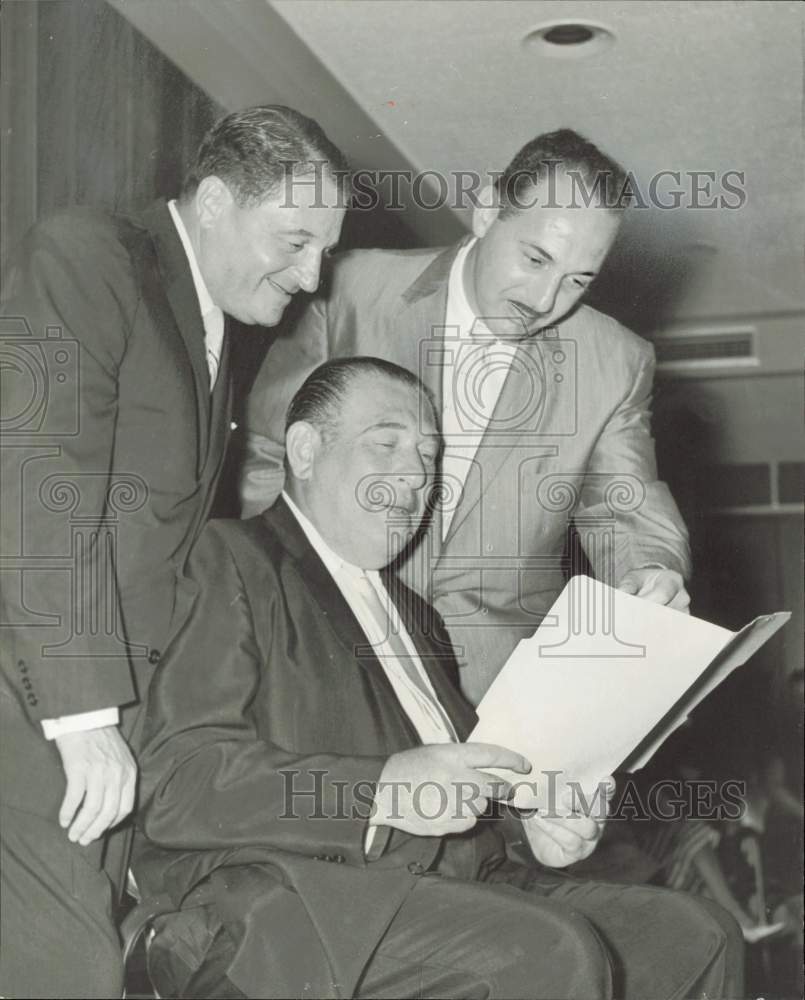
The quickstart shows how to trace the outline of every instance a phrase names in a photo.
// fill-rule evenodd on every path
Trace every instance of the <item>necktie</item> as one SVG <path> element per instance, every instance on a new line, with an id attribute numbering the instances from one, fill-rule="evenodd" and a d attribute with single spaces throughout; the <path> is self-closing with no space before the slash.
<path id="1" fill-rule="evenodd" d="M 457 735 L 449 718 L 426 682 L 400 634 L 395 628 L 388 610 L 370 579 L 362 574 L 356 582 L 367 609 L 371 614 L 386 644 L 393 654 L 395 663 L 399 665 L 417 696 L 417 700 L 423 710 L 437 727 L 448 736 L 451 741 L 457 741 Z"/>
<path id="2" fill-rule="evenodd" d="M 442 454 L 441 469 L 443 480 L 442 539 L 446 539 L 454 515 L 460 501 L 476 453 L 493 419 L 493 415 L 515 353 L 517 349 L 515 344 L 496 340 L 476 323 L 470 337 L 460 341 L 455 350 L 452 363 L 445 371 L 443 430 L 446 444 Z"/>
<path id="3" fill-rule="evenodd" d="M 210 379 L 210 392 L 214 389 L 218 371 L 223 343 L 224 331 L 224 316 L 222 310 L 217 307 L 214 307 L 202 316 L 205 333 L 205 350 Z"/>

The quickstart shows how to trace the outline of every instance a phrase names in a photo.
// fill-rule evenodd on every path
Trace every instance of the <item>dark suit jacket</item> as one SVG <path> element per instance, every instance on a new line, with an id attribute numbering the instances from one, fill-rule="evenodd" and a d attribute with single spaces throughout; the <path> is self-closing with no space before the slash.
<path id="1" fill-rule="evenodd" d="M 202 321 L 189 266 L 166 205 L 158 202 L 137 219 L 111 217 L 89 209 L 70 210 L 33 228 L 5 277 L 2 315 L 3 407 L 2 621 L 4 626 L 0 701 L 3 735 L 3 799 L 10 805 L 54 817 L 63 793 L 63 775 L 55 746 L 44 740 L 38 720 L 118 705 L 137 705 L 181 608 L 181 580 L 188 551 L 207 517 L 228 434 L 230 401 L 227 353 L 225 346 L 214 394 L 210 395 Z M 132 738 L 136 714 L 133 707 L 124 713 L 123 730 Z"/>
<path id="2" fill-rule="evenodd" d="M 686 529 L 665 483 L 658 482 L 649 412 L 654 366 L 653 347 L 608 316 L 582 305 L 553 328 L 521 343 L 443 542 L 440 519 L 435 517 L 421 544 L 402 570 L 405 579 L 441 612 L 476 694 L 492 680 L 521 638 L 532 634 L 562 588 L 568 568 L 561 560 L 572 517 L 597 578 L 616 584 L 628 569 L 655 563 L 688 575 L 689 559 Z M 284 417 L 291 396 L 311 370 L 329 357 L 369 354 L 391 360 L 419 374 L 442 408 L 442 357 L 455 333 L 445 329 L 448 277 L 458 246 L 440 250 L 357 250 L 336 259 L 328 288 L 314 299 L 297 322 L 275 341 L 254 384 L 247 412 L 248 450 L 243 489 L 245 516 L 272 502 L 281 488 Z M 467 430 L 473 431 L 472 414 L 464 414 Z M 448 482 L 442 502 L 452 503 Z"/>
<path id="3" fill-rule="evenodd" d="M 417 878 L 437 860 L 439 872 L 473 880 L 503 860 L 504 850 L 496 821 L 480 822 L 470 834 L 442 839 L 410 837 L 395 830 L 381 859 L 367 862 L 363 846 L 369 805 L 386 757 L 420 742 L 348 605 L 283 500 L 250 521 L 209 521 L 191 557 L 188 572 L 195 588 L 194 607 L 158 669 L 150 693 L 146 743 L 142 755 L 143 803 L 140 820 L 144 833 L 135 847 L 133 867 L 141 888 L 149 892 L 169 890 L 177 902 L 204 877 L 214 873 L 218 906 L 244 942 L 229 975 L 248 994 L 287 996 L 300 992 L 300 976 L 312 984 L 311 995 L 350 995 L 372 951 Z M 441 619 L 412 592 L 389 576 L 386 580 L 440 699 L 463 739 L 475 721 L 474 712 L 458 692 L 456 666 Z M 319 796 L 291 795 L 294 789 L 310 792 L 318 786 Z M 292 888 L 296 895 L 276 891 L 278 883 Z"/>

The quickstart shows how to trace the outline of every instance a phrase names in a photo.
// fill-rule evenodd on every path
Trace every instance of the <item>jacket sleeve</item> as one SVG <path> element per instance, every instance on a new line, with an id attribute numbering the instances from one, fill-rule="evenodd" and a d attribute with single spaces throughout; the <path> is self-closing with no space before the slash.
<path id="1" fill-rule="evenodd" d="M 256 378 L 247 403 L 245 452 L 240 484 L 242 516 L 247 518 L 259 513 L 275 501 L 284 486 L 285 419 L 288 407 L 295 393 L 310 373 L 329 357 L 327 304 L 323 298 L 313 300 L 298 319 L 275 341 L 266 356 Z"/>
<path id="2" fill-rule="evenodd" d="M 4 288 L 3 319 L 2 552 L 8 564 L 2 580 L 2 621 L 11 656 L 4 662 L 5 678 L 33 720 L 86 712 L 131 702 L 135 696 L 122 629 L 118 597 L 115 584 L 113 540 L 103 521 L 109 495 L 117 414 L 117 374 L 126 350 L 127 335 L 136 305 L 136 293 L 124 249 L 99 224 L 82 218 L 55 220 L 33 231 L 8 273 Z"/>
<path id="3" fill-rule="evenodd" d="M 328 753 L 301 755 L 265 740 L 254 703 L 262 684 L 279 683 L 258 643 L 252 610 L 237 564 L 215 521 L 205 528 L 191 556 L 187 572 L 195 594 L 193 608 L 163 658 L 150 687 L 147 731 L 141 758 L 141 823 L 148 838 L 159 847 L 195 850 L 248 847 L 283 850 L 313 856 L 337 851 L 350 864 L 365 866 L 363 839 L 384 757 L 352 757 Z M 279 588 L 272 594 L 261 594 L 260 617 L 266 621 L 285 610 Z"/>
<path id="4" fill-rule="evenodd" d="M 691 568 L 687 529 L 667 485 L 657 479 L 655 452 L 650 426 L 650 404 L 655 363 L 653 347 L 643 343 L 639 362 L 630 389 L 611 415 L 595 445 L 585 477 L 580 503 L 575 515 L 576 526 L 597 578 L 614 585 L 630 570 L 656 564 L 677 571 L 687 578 Z"/>

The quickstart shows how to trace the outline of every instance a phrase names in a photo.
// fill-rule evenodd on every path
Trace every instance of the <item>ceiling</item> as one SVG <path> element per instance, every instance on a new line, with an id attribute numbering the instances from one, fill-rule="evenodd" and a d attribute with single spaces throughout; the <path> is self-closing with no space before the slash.
<path id="1" fill-rule="evenodd" d="M 675 2 L 543 0 L 191 0 L 175 5 L 111 0 L 188 72 L 228 107 L 279 98 L 315 115 L 359 165 L 454 172 L 501 170 L 519 146 L 537 133 L 565 125 L 582 132 L 633 171 L 642 192 L 658 171 L 742 171 L 746 201 L 739 209 L 631 209 L 611 267 L 609 293 L 628 303 L 651 304 L 676 319 L 801 311 L 805 306 L 802 275 L 805 204 L 803 197 L 803 7 L 797 2 Z M 590 20 L 612 32 L 613 42 L 585 57 L 552 57 L 522 44 L 528 31 L 553 20 Z M 410 214 L 424 243 L 452 239 L 467 213 L 446 211 Z M 185 15 L 177 35 L 168 11 L 182 6 Z M 197 13 L 188 41 L 187 10 Z M 202 58 L 192 49 L 206 44 Z M 210 43 L 220 58 L 210 60 Z"/>

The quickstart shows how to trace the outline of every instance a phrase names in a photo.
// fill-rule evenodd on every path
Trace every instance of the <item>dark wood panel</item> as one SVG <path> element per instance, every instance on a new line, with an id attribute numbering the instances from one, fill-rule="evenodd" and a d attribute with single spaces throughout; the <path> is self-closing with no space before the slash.
<path id="1" fill-rule="evenodd" d="M 222 110 L 190 81 L 104 0 L 41 0 L 38 8 L 38 129 L 39 166 L 37 174 L 39 216 L 71 204 L 90 204 L 116 211 L 130 211 L 160 195 L 175 196 L 183 173 L 200 137 Z"/>
<path id="2" fill-rule="evenodd" d="M 5 264 L 10 250 L 19 240 L 37 217 L 36 153 L 37 91 L 37 8 L 35 4 L 7 3 L 0 8 L 0 168 L 0 261 Z"/>

